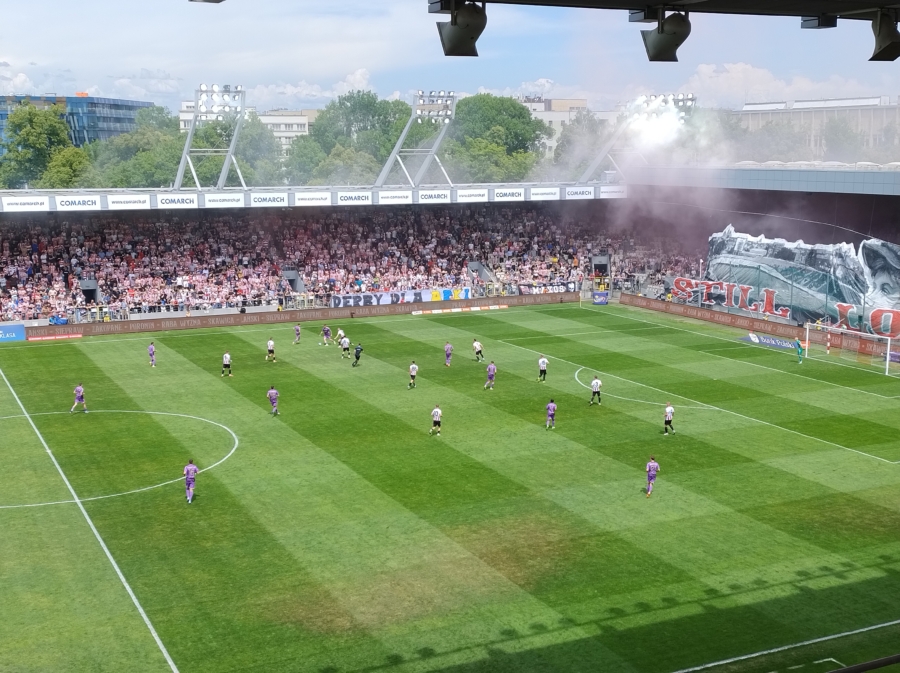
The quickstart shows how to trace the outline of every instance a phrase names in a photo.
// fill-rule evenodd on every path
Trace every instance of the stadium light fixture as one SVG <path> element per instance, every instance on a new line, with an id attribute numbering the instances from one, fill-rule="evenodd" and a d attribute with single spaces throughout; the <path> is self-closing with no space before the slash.
<path id="1" fill-rule="evenodd" d="M 677 62 L 677 50 L 689 36 L 691 31 L 691 24 L 686 12 L 682 13 L 676 12 L 665 18 L 664 11 L 661 7 L 658 12 L 657 29 L 645 30 L 641 31 L 642 38 L 649 61 L 654 62 Z"/>
<path id="2" fill-rule="evenodd" d="M 240 131 L 244 121 L 245 93 L 240 85 L 201 84 L 195 91 L 195 95 L 192 116 L 174 185 L 175 190 L 181 190 L 183 183 L 185 171 L 189 167 L 197 190 L 202 190 L 191 156 L 200 156 L 221 155 L 225 157 L 215 189 L 224 189 L 232 165 L 244 189 L 247 187 L 234 155 Z M 194 135 L 198 124 L 214 121 L 224 122 L 228 120 L 236 120 L 228 149 L 202 148 L 193 148 Z"/>
<path id="3" fill-rule="evenodd" d="M 485 29 L 487 22 L 485 7 L 485 2 L 476 3 L 465 0 L 432 0 L 429 5 L 429 12 L 450 14 L 450 22 L 437 22 L 437 28 L 445 56 L 478 56 L 476 45 L 478 39 Z"/>

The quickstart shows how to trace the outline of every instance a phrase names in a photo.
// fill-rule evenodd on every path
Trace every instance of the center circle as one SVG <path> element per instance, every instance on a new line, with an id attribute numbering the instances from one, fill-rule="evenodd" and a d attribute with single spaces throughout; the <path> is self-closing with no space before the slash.
<path id="1" fill-rule="evenodd" d="M 139 414 L 183 418 L 203 422 L 217 427 L 227 432 L 234 441 L 232 446 L 226 455 L 211 465 L 200 470 L 199 473 L 204 473 L 222 464 L 234 454 L 239 445 L 239 440 L 235 432 L 223 424 L 204 418 L 187 414 L 139 410 L 91 410 L 89 414 Z M 81 498 L 77 501 L 85 502 L 118 497 L 149 491 L 182 481 L 183 477 L 177 477 L 153 485 L 112 494 Z M 76 503 L 76 500 L 62 500 L 50 502 L 4 505 L 0 505 L 0 510 Z M 30 414 L 22 414 L 0 417 L 1 420 L 42 416 L 70 414 L 67 410 L 58 412 L 42 412 Z"/>

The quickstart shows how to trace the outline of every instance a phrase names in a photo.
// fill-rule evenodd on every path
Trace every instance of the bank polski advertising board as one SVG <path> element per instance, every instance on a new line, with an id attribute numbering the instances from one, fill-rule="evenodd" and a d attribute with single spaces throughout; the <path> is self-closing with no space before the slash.
<path id="1" fill-rule="evenodd" d="M 368 205 L 372 204 L 372 191 L 350 191 L 348 192 L 338 192 L 338 205 Z"/>
<path id="2" fill-rule="evenodd" d="M 3 211 L 8 212 L 33 212 L 48 211 L 50 206 L 49 196 L 2 196 Z"/>
<path id="3" fill-rule="evenodd" d="M 331 297 L 331 308 L 339 308 L 365 306 L 383 306 L 393 304 L 448 301 L 472 299 L 471 288 L 464 288 L 450 289 L 442 288 L 429 290 L 414 290 L 391 292 L 361 293 L 349 294 L 336 294 Z"/>
<path id="4" fill-rule="evenodd" d="M 240 208 L 244 207 L 244 193 L 219 194 L 206 194 L 204 197 L 206 208 Z"/>
<path id="5" fill-rule="evenodd" d="M 87 211 L 100 210 L 101 208 L 99 195 L 74 195 L 70 196 L 56 196 L 56 206 L 58 211 Z"/>
<path id="6" fill-rule="evenodd" d="M 24 325 L 4 325 L 0 324 L 0 343 L 16 341 L 26 341 L 26 331 Z"/>
<path id="7" fill-rule="evenodd" d="M 107 195 L 107 207 L 111 210 L 149 210 L 151 206 L 149 194 L 115 194 L 113 195 Z"/>
<path id="8" fill-rule="evenodd" d="M 332 206 L 332 197 L 331 192 L 323 192 L 294 192 L 294 206 Z"/>

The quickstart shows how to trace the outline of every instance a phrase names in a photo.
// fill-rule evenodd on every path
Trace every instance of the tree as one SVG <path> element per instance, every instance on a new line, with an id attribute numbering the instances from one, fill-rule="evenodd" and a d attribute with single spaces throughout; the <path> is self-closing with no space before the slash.
<path id="1" fill-rule="evenodd" d="M 63 118 L 64 110 L 56 105 L 40 110 L 29 102 L 18 106 L 8 117 L 6 128 L 6 140 L 0 143 L 4 153 L 0 159 L 0 186 L 7 188 L 21 188 L 34 183 L 45 173 L 55 152 L 72 146 L 68 128 Z"/>
<path id="2" fill-rule="evenodd" d="M 319 164 L 313 172 L 311 184 L 326 185 L 367 185 L 372 184 L 380 171 L 381 165 L 372 157 L 366 153 L 357 151 L 352 148 L 345 148 L 338 144 L 334 148 L 324 161 Z"/>
<path id="3" fill-rule="evenodd" d="M 825 160 L 830 161 L 854 162 L 859 160 L 863 149 L 863 139 L 861 133 L 853 131 L 846 117 L 829 119 L 824 126 L 822 134 L 825 146 Z"/>
<path id="4" fill-rule="evenodd" d="M 462 144 L 468 138 L 474 139 L 485 138 L 497 127 L 504 129 L 504 148 L 508 155 L 518 152 L 540 152 L 542 140 L 553 136 L 553 130 L 544 122 L 533 117 L 527 108 L 512 98 L 494 96 L 490 94 L 480 94 L 460 100 L 457 105 L 455 119 L 451 125 L 450 136 Z"/>
<path id="5" fill-rule="evenodd" d="M 315 169 L 328 157 L 315 139 L 309 136 L 297 136 L 293 141 L 285 165 L 286 176 L 288 184 L 295 185 L 306 185 L 312 179 Z"/>
<path id="6" fill-rule="evenodd" d="M 71 146 L 56 151 L 52 156 L 47 168 L 36 184 L 37 188 L 52 189 L 66 189 L 92 186 L 92 167 L 90 153 L 82 148 Z"/>
<path id="7" fill-rule="evenodd" d="M 447 141 L 443 149 L 445 163 L 449 164 L 449 171 L 456 181 L 478 183 L 515 182 L 522 180 L 530 173 L 538 157 L 532 152 L 516 152 L 508 154 L 505 146 L 500 142 L 494 142 L 487 138 L 468 138 L 463 144 L 453 140 Z M 494 132 L 494 136 L 500 135 Z"/>

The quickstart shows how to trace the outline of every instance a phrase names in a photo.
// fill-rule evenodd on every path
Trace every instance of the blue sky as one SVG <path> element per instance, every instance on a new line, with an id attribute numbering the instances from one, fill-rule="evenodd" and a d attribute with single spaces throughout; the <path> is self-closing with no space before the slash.
<path id="1" fill-rule="evenodd" d="M 81 0 L 76 3 L 4 2 L 6 20 L 0 24 L 0 93 L 70 94 L 77 90 L 105 96 L 147 99 L 173 108 L 201 82 L 242 83 L 258 110 L 279 107 L 321 107 L 333 96 L 355 88 L 371 88 L 381 95 L 404 97 L 417 88 L 451 88 L 462 92 L 527 93 L 587 97 L 594 108 L 603 109 L 641 93 L 691 91 L 701 97 L 701 104 L 734 107 L 748 101 L 900 94 L 900 63 L 868 63 L 874 42 L 868 22 L 844 21 L 836 29 L 800 31 L 798 19 L 691 15 L 694 31 L 679 53 L 680 63 L 647 63 L 639 31 L 647 25 L 629 24 L 625 12 L 488 5 L 488 26 L 479 43 L 480 59 L 446 58 L 442 54 L 434 23 L 439 17 L 427 14 L 427 0 L 228 0 L 218 5 L 190 3 L 185 0 L 155 0 L 151 3 L 127 3 L 120 0 Z"/>

